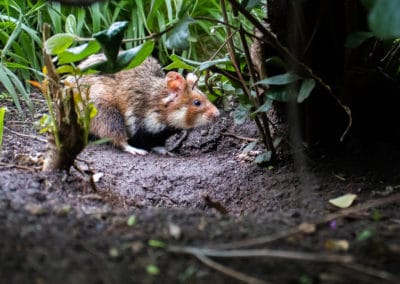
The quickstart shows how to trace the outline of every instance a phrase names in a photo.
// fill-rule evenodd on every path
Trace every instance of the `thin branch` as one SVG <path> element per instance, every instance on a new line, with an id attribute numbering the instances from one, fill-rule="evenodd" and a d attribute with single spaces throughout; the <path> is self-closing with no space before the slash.
<path id="1" fill-rule="evenodd" d="M 227 136 L 235 138 L 241 140 L 252 142 L 253 142 L 260 140 L 256 138 L 246 137 L 234 134 L 235 133 L 225 132 L 220 133 L 225 136 Z"/>
<path id="2" fill-rule="evenodd" d="M 364 266 L 359 264 L 353 263 L 347 263 L 341 265 L 346 268 L 366 275 L 392 283 L 400 283 L 400 279 L 398 278 L 394 275 L 386 271 L 380 270 L 377 269 L 369 266 Z"/>
<path id="3" fill-rule="evenodd" d="M 246 84 L 241 71 L 238 63 L 235 56 L 234 49 L 234 44 L 232 38 L 228 42 L 227 47 L 230 58 L 231 58 L 232 64 L 235 70 L 238 77 L 243 90 L 247 96 L 250 100 L 254 100 L 251 95 L 251 93 L 249 89 Z M 255 122 L 262 140 L 265 145 L 269 145 L 267 143 L 267 138 L 261 122 L 257 116 L 255 116 L 254 119 Z M 228 23 L 228 18 L 226 9 L 225 0 L 220 1 L 224 22 Z M 227 32 L 229 38 L 232 34 L 232 32 L 229 26 L 227 24 L 226 29 Z"/>
<path id="4" fill-rule="evenodd" d="M 12 130 L 7 127 L 4 127 L 5 130 L 9 131 L 9 132 L 18 136 L 26 138 L 30 138 L 41 142 L 45 142 L 46 144 L 47 140 L 33 135 L 23 134 Z"/>
<path id="5" fill-rule="evenodd" d="M 188 254 L 197 255 L 199 254 L 211 257 L 228 258 L 241 258 L 264 257 L 305 261 L 325 262 L 332 263 L 350 263 L 353 261 L 353 257 L 350 255 L 335 254 L 317 253 L 313 253 L 290 251 L 267 249 L 252 249 L 230 250 L 223 250 L 203 248 L 193 247 L 186 247 L 172 246 L 168 247 L 168 251 L 176 253 Z"/>
<path id="6" fill-rule="evenodd" d="M 123 39 L 122 41 L 123 43 L 134 42 L 139 42 L 147 40 L 155 39 L 159 38 L 164 34 L 168 32 L 175 27 L 174 26 L 173 24 L 172 26 L 168 27 L 164 30 L 156 33 L 153 33 L 147 36 L 139 38 Z M 75 39 L 75 41 L 80 42 L 87 42 L 94 41 L 97 39 L 93 38 L 87 38 L 79 37 Z"/>
<path id="7" fill-rule="evenodd" d="M 258 37 L 259 40 L 268 44 L 271 46 L 287 60 L 287 61 L 295 66 L 300 68 L 301 73 L 305 74 L 308 77 L 312 78 L 325 88 L 329 95 L 331 95 L 335 100 L 342 108 L 348 116 L 349 120 L 347 127 L 344 131 L 340 139 L 342 141 L 352 125 L 352 120 L 351 111 L 349 107 L 342 103 L 340 99 L 334 95 L 330 86 L 325 83 L 322 79 L 313 73 L 312 69 L 307 66 L 293 55 L 286 47 L 281 44 L 271 31 L 270 31 L 261 24 L 258 19 L 257 19 L 239 3 L 235 0 L 228 0 L 234 9 L 236 9 L 248 20 L 263 34 L 263 37 Z"/>
<path id="8" fill-rule="evenodd" d="M 214 269 L 226 275 L 249 284 L 267 284 L 268 282 L 263 281 L 253 277 L 247 275 L 227 267 L 221 264 L 216 262 L 205 256 L 201 254 L 195 254 L 196 257 L 202 262 L 206 265 L 213 269 Z"/>
<path id="9" fill-rule="evenodd" d="M 35 168 L 24 166 L 13 164 L 6 163 L 2 162 L 0 162 L 1 169 L 11 168 L 15 168 L 23 170 L 31 171 L 35 171 Z"/>

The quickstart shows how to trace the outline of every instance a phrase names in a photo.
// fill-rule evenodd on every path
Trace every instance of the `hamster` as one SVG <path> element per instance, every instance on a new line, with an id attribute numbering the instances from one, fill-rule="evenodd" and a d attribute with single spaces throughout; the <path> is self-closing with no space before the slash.
<path id="1" fill-rule="evenodd" d="M 197 79 L 195 75 L 190 73 L 185 78 L 180 74 L 171 70 L 165 75 L 157 60 L 150 57 L 139 66 L 129 70 L 124 70 L 114 74 L 86 75 L 79 79 L 79 84 L 89 86 L 89 96 L 97 110 L 97 115 L 91 120 L 90 133 L 100 138 L 110 138 L 115 146 L 131 154 L 146 155 L 150 150 L 162 154 L 167 154 L 165 147 L 165 140 L 173 134 L 185 129 L 189 129 L 210 123 L 219 116 L 219 111 L 195 85 Z M 100 59 L 95 57 L 81 63 L 78 67 L 82 68 Z"/>

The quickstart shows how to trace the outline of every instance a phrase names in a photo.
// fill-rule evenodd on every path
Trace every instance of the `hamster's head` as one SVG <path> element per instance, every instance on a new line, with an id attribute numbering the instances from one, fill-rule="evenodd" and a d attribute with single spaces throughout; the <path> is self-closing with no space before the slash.
<path id="1" fill-rule="evenodd" d="M 181 129 L 188 129 L 204 125 L 209 123 L 216 119 L 219 115 L 219 111 L 207 97 L 206 95 L 196 88 L 197 77 L 191 73 L 186 76 L 186 79 L 177 72 L 172 71 L 166 74 L 166 83 L 168 92 L 168 96 L 164 100 L 165 105 L 167 105 L 167 121 L 170 126 Z"/>

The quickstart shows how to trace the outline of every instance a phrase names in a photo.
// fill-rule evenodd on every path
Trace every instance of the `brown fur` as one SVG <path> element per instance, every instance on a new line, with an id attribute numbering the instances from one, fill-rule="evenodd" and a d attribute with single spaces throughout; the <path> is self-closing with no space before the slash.
<path id="1" fill-rule="evenodd" d="M 133 69 L 121 71 L 111 75 L 88 75 L 81 78 L 79 83 L 90 86 L 90 98 L 94 103 L 98 111 L 97 116 L 91 121 L 91 133 L 102 138 L 111 138 L 114 145 L 124 148 L 128 140 L 134 136 L 139 130 L 155 135 L 165 129 L 171 128 L 178 129 L 187 129 L 206 124 L 216 118 L 219 114 L 217 108 L 208 100 L 206 96 L 195 88 L 191 79 L 187 81 L 177 72 L 170 72 L 165 76 L 158 62 L 153 58 L 149 58 L 141 65 Z"/>

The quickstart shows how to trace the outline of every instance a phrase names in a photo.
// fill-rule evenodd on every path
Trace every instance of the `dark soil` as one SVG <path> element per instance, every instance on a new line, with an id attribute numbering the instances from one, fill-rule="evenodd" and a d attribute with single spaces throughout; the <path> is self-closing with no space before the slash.
<path id="1" fill-rule="evenodd" d="M 8 101 L 9 109 L 6 118 L 0 163 L 0 283 L 241 283 L 238 277 L 250 283 L 348 283 L 400 283 L 400 201 L 400 151 L 390 143 L 372 147 L 353 146 L 354 151 L 313 153 L 304 158 L 294 160 L 282 150 L 278 164 L 273 167 L 262 167 L 254 163 L 255 152 L 240 156 L 247 141 L 227 135 L 227 133 L 256 138 L 256 129 L 250 122 L 242 126 L 235 126 L 227 113 L 215 124 L 205 128 L 193 130 L 172 157 L 153 154 L 145 156 L 133 156 L 107 145 L 90 145 L 81 154 L 70 174 L 62 173 L 40 172 L 40 164 L 46 147 L 45 138 L 34 130 L 32 120 L 19 117 L 13 110 L 12 103 Z M 331 218 L 333 212 L 343 212 L 329 204 L 328 200 L 346 193 L 358 194 L 352 212 Z M 224 256 L 206 255 L 211 252 L 199 251 L 206 248 L 218 249 Z M 172 146 L 179 137 L 173 137 L 167 145 Z M 361 210 L 356 206 L 368 204 L 369 209 Z M 346 245 L 336 249 L 338 241 Z M 238 257 L 238 253 L 247 253 L 246 257 Z M 43 102 L 37 101 L 39 110 Z M 250 242 L 261 237 L 258 243 Z M 91 181 L 93 175 L 100 178 Z M 372 203 L 381 200 L 381 205 Z"/>

